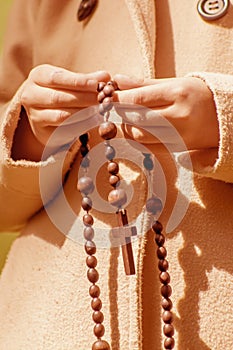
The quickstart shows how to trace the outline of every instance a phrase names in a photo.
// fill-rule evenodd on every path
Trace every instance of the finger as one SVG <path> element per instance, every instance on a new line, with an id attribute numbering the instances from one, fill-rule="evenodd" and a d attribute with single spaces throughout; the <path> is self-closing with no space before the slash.
<path id="1" fill-rule="evenodd" d="M 48 65 L 41 65 L 33 69 L 30 74 L 30 78 L 37 84 L 41 86 L 53 88 L 82 91 L 83 90 L 96 91 L 97 89 L 98 82 L 101 81 L 107 82 L 110 78 L 110 74 L 104 71 L 99 71 L 91 73 L 86 74 L 73 72 L 60 67 L 56 67 Z"/>
<path id="2" fill-rule="evenodd" d="M 172 79 L 173 78 L 161 79 L 155 79 L 132 77 L 126 75 L 120 74 L 116 74 L 113 78 L 117 83 L 120 90 L 126 90 L 139 87 L 158 84 L 163 82 L 167 82 L 167 81 Z"/>

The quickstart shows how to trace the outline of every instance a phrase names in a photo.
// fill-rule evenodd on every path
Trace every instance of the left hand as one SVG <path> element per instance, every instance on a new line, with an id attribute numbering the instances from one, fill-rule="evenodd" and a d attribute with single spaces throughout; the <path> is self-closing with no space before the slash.
<path id="1" fill-rule="evenodd" d="M 173 130 L 175 128 L 181 138 L 184 142 L 188 150 L 211 148 L 218 148 L 219 140 L 219 129 L 216 108 L 212 93 L 205 83 L 201 79 L 193 77 L 158 79 L 148 79 L 141 81 L 137 79 L 121 75 L 117 75 L 113 78 L 118 84 L 120 91 L 116 91 L 114 95 L 114 101 L 127 104 L 126 108 L 119 106 L 119 110 L 124 122 L 127 133 L 137 141 L 143 143 L 161 143 L 161 139 L 152 136 L 148 131 L 155 135 L 162 129 L 162 139 L 167 138 L 168 143 L 177 142 L 171 138 L 171 132 L 166 133 L 162 120 L 168 121 L 167 125 L 171 125 Z M 140 113 L 135 114 L 135 105 L 147 107 L 148 114 L 141 109 L 143 116 L 140 118 Z M 141 108 L 136 108 L 139 112 Z"/>

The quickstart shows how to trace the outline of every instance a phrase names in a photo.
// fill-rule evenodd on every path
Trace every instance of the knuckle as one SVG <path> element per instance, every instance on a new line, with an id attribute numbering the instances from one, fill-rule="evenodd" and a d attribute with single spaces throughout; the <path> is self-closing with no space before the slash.
<path id="1" fill-rule="evenodd" d="M 53 106 L 59 105 L 60 99 L 61 101 L 60 95 L 56 90 L 52 90 L 50 94 L 50 105 Z"/>
<path id="2" fill-rule="evenodd" d="M 54 121 L 59 124 L 64 122 L 70 115 L 71 114 L 67 111 L 61 110 L 59 111 L 57 111 L 55 115 Z"/>

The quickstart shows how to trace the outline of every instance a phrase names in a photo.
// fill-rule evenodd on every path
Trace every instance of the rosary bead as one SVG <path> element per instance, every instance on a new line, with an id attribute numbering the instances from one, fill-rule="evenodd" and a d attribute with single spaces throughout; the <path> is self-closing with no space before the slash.
<path id="1" fill-rule="evenodd" d="M 108 200 L 110 204 L 119 208 L 123 206 L 127 201 L 127 196 L 125 190 L 119 188 L 111 191 L 110 192 L 108 196 Z"/>
<path id="2" fill-rule="evenodd" d="M 106 341 L 102 340 L 97 340 L 92 346 L 92 350 L 110 350 L 110 346 L 109 345 Z"/>
<path id="3" fill-rule="evenodd" d="M 162 299 L 161 306 L 162 304 L 163 309 L 169 311 L 171 310 L 173 305 L 171 299 L 167 298 L 163 298 L 165 299 Z"/>
<path id="4" fill-rule="evenodd" d="M 100 294 L 100 289 L 97 285 L 93 284 L 94 285 L 91 285 L 89 289 L 89 293 L 92 298 L 98 298 Z"/>
<path id="5" fill-rule="evenodd" d="M 162 224 L 158 221 L 155 221 L 153 225 L 152 226 L 153 231 L 158 234 L 160 234 L 162 232 L 163 228 Z"/>
<path id="6" fill-rule="evenodd" d="M 99 277 L 98 271 L 94 268 L 89 268 L 87 272 L 87 276 L 89 281 L 92 283 L 96 283 L 98 281 Z"/>
<path id="7" fill-rule="evenodd" d="M 159 247 L 163 246 L 165 242 L 165 236 L 161 233 L 157 234 L 156 233 L 155 240 L 155 241 Z"/>
<path id="8" fill-rule="evenodd" d="M 97 260 L 95 256 L 91 255 L 92 256 L 87 256 L 86 261 L 86 265 L 90 268 L 95 268 L 97 265 Z"/>
<path id="9" fill-rule="evenodd" d="M 174 348 L 175 344 L 174 338 L 170 337 L 168 338 L 166 338 L 164 342 L 164 348 L 169 350 Z"/>
<path id="10" fill-rule="evenodd" d="M 111 175 L 109 178 L 109 182 L 111 186 L 115 187 L 120 180 L 119 176 L 115 175 Z"/>
<path id="11" fill-rule="evenodd" d="M 160 276 L 160 280 L 162 284 L 166 285 L 170 283 L 170 276 L 168 272 L 161 272 L 159 278 Z"/>
<path id="12" fill-rule="evenodd" d="M 161 259 L 160 261 L 159 259 L 158 266 L 159 270 L 162 272 L 164 272 L 168 270 L 169 266 L 169 264 L 167 260 L 165 259 Z"/>
<path id="13" fill-rule="evenodd" d="M 173 315 L 172 312 L 168 311 L 164 311 L 162 315 L 163 322 L 166 323 L 171 323 L 173 319 Z"/>
<path id="14" fill-rule="evenodd" d="M 104 320 L 104 316 L 102 312 L 100 311 L 94 311 L 92 315 L 93 321 L 96 323 L 102 323 Z"/>
<path id="15" fill-rule="evenodd" d="M 82 168 L 88 168 L 90 164 L 90 160 L 87 156 L 83 158 L 80 165 Z"/>
<path id="16" fill-rule="evenodd" d="M 172 290 L 170 285 L 163 285 L 161 288 L 161 295 L 165 298 L 169 298 L 171 296 L 172 292 Z"/>
<path id="17" fill-rule="evenodd" d="M 83 197 L 82 200 L 81 204 L 82 208 L 86 211 L 89 211 L 92 207 L 92 200 L 88 197 Z"/>
<path id="18" fill-rule="evenodd" d="M 112 96 L 115 90 L 113 86 L 114 85 L 107 84 L 103 89 L 103 91 L 105 95 L 105 96 L 110 97 Z"/>
<path id="19" fill-rule="evenodd" d="M 92 240 L 94 237 L 94 229 L 90 226 L 88 226 L 84 228 L 84 233 L 83 231 L 84 238 L 88 241 L 92 241 Z"/>
<path id="20" fill-rule="evenodd" d="M 80 135 L 79 139 L 82 145 L 85 146 L 86 146 L 89 140 L 89 136 L 88 133 L 86 133 L 81 135 Z"/>
<path id="21" fill-rule="evenodd" d="M 102 303 L 100 299 L 101 298 L 93 298 L 91 302 L 91 306 L 94 311 L 100 311 L 102 307 Z"/>
<path id="22" fill-rule="evenodd" d="M 104 334 L 105 333 L 105 329 L 103 325 L 104 324 L 99 323 L 95 325 L 94 328 L 94 333 L 97 338 L 101 338 Z"/>
<path id="23" fill-rule="evenodd" d="M 157 214 L 157 213 L 162 211 L 162 204 L 161 200 L 157 197 L 153 196 L 154 197 L 149 198 L 146 203 L 146 209 L 148 212 L 149 213 L 154 215 Z"/>
<path id="24" fill-rule="evenodd" d="M 99 134 L 103 139 L 107 140 L 111 139 L 115 137 L 117 133 L 117 128 L 115 124 L 109 121 L 103 123 L 101 123 L 99 127 Z"/>
<path id="25" fill-rule="evenodd" d="M 80 152 L 83 158 L 84 157 L 85 157 L 89 151 L 89 149 L 86 145 L 82 145 L 80 148 Z"/>
<path id="26" fill-rule="evenodd" d="M 99 103 L 102 103 L 106 96 L 105 95 L 104 91 L 100 91 L 97 98 Z"/>
<path id="27" fill-rule="evenodd" d="M 108 160 L 112 160 L 115 156 L 116 153 L 114 148 L 110 145 L 108 145 L 107 147 L 106 145 L 105 151 L 105 155 Z"/>
<path id="28" fill-rule="evenodd" d="M 119 167 L 118 163 L 114 162 L 115 161 L 110 161 L 108 164 L 107 169 L 110 174 L 115 175 L 119 172 Z"/>
<path id="29" fill-rule="evenodd" d="M 112 80 L 111 79 L 108 83 L 107 81 L 107 85 L 109 85 L 113 86 L 114 90 L 118 90 L 119 89 L 117 84 L 116 81 Z"/>
<path id="30" fill-rule="evenodd" d="M 167 251 L 165 247 L 161 246 L 163 247 L 158 247 L 157 252 L 157 257 L 160 259 L 165 259 L 167 255 Z"/>
<path id="31" fill-rule="evenodd" d="M 143 165 L 146 170 L 151 171 L 154 167 L 153 161 L 150 157 L 150 154 L 146 155 L 145 156 L 145 157 L 143 161 Z"/>
<path id="32" fill-rule="evenodd" d="M 87 241 L 85 244 L 85 250 L 88 255 L 92 255 L 96 253 L 96 246 L 94 242 L 92 241 Z"/>
<path id="33" fill-rule="evenodd" d="M 87 195 L 93 192 L 94 188 L 94 184 L 91 178 L 86 176 L 82 176 L 84 177 L 79 178 L 77 187 L 80 192 L 86 195 Z"/>
<path id="34" fill-rule="evenodd" d="M 78 21 L 82 21 L 91 15 L 95 8 L 97 4 L 97 0 L 82 0 L 78 9 L 77 18 L 78 16 Z"/>
<path id="35" fill-rule="evenodd" d="M 164 335 L 168 337 L 172 337 L 174 334 L 174 329 L 173 325 L 169 324 L 165 324 L 163 328 Z"/>
<path id="36" fill-rule="evenodd" d="M 88 226 L 92 226 L 94 222 L 94 220 L 92 216 L 93 215 L 91 215 L 87 213 L 83 216 L 83 223 Z"/>
<path id="37" fill-rule="evenodd" d="M 99 82 L 97 87 L 97 91 L 99 92 L 103 90 L 103 89 L 106 85 L 106 83 L 104 82 Z"/>

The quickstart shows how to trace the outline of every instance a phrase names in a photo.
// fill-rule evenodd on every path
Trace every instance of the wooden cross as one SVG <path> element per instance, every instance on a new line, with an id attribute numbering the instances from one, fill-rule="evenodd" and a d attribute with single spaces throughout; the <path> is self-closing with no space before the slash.
<path id="1" fill-rule="evenodd" d="M 118 222 L 119 227 L 113 228 L 111 232 L 113 238 L 117 239 L 121 245 L 122 254 L 123 258 L 124 266 L 126 275 L 131 275 L 135 274 L 135 266 L 134 262 L 132 246 L 131 241 L 131 237 L 137 235 L 136 227 L 134 226 L 128 226 L 128 223 L 127 212 L 125 209 L 121 209 L 115 214 L 117 214 Z"/>

